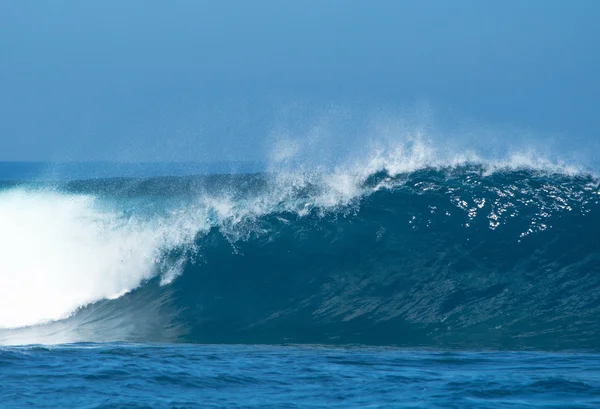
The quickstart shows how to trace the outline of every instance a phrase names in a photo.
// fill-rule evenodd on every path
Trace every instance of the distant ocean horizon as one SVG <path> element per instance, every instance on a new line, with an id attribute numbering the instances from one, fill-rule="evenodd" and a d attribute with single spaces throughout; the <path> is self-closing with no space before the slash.
<path id="1" fill-rule="evenodd" d="M 263 171 L 267 168 L 265 162 L 253 161 L 231 161 L 197 162 L 188 161 L 182 162 L 169 162 L 161 161 L 153 162 L 81 161 L 0 161 L 0 181 L 56 181 L 119 178 L 145 178 L 165 176 L 185 176 L 211 174 L 221 174 L 254 173 Z"/>

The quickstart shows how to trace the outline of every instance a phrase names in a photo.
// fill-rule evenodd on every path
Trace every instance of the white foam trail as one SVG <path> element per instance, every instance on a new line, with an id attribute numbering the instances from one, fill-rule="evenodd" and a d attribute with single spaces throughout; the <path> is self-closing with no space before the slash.
<path id="1" fill-rule="evenodd" d="M 179 226 L 155 221 L 146 223 L 130 218 L 125 218 L 117 212 L 99 209 L 93 196 L 69 195 L 52 192 L 37 192 L 21 190 L 0 193 L 0 323 L 0 328 L 22 327 L 65 318 L 82 306 L 101 299 L 118 297 L 140 285 L 143 281 L 157 274 L 162 250 L 190 240 L 190 231 Z"/>

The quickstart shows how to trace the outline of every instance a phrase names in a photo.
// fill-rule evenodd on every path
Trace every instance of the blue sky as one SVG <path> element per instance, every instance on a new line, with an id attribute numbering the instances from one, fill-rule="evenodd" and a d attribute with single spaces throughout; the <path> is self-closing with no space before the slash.
<path id="1" fill-rule="evenodd" d="M 599 154 L 600 39 L 600 2 L 593 0 L 566 1 L 544 0 L 491 2 L 471 1 L 273 1 L 128 0 L 27 2 L 12 0 L 0 2 L 0 160 L 85 160 L 168 161 L 263 160 L 269 135 L 277 127 L 283 112 L 296 112 L 296 121 L 308 121 L 324 107 L 345 107 L 355 113 L 384 109 L 401 111 L 425 103 L 432 108 L 440 122 L 465 121 L 499 128 L 524 129 L 540 135 L 557 135 L 562 141 Z"/>

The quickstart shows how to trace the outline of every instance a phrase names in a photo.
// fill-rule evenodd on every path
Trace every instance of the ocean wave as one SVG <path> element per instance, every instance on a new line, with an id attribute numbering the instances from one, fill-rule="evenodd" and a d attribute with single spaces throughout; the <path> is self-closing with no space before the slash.
<path id="1" fill-rule="evenodd" d="M 521 155 L 493 161 L 474 156 L 441 158 L 414 141 L 391 151 L 377 151 L 365 162 L 333 167 L 288 168 L 283 154 L 275 172 L 246 175 L 216 175 L 164 178 L 87 180 L 56 184 L 14 183 L 0 191 L 0 240 L 3 252 L 0 273 L 0 343 L 44 343 L 89 341 L 280 342 L 346 343 L 511 347 L 598 347 L 599 252 L 593 241 L 599 227 L 597 178 L 574 167 Z"/>

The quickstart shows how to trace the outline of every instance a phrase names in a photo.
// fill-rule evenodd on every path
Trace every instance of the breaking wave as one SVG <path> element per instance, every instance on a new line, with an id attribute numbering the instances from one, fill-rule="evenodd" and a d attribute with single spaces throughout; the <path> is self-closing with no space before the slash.
<path id="1" fill-rule="evenodd" d="M 576 168 L 522 154 L 492 161 L 471 154 L 451 158 L 438 156 L 422 144 L 414 143 L 391 150 L 376 150 L 364 160 L 327 168 L 317 166 L 288 168 L 288 152 L 281 148 L 275 168 L 265 173 L 169 177 L 97 179 L 56 183 L 4 182 L 0 188 L 0 337 L 1 344 L 125 341 L 263 343 L 359 343 L 385 345 L 510 348 L 598 349 L 600 345 L 600 249 L 596 239 L 600 224 L 598 179 Z"/>

